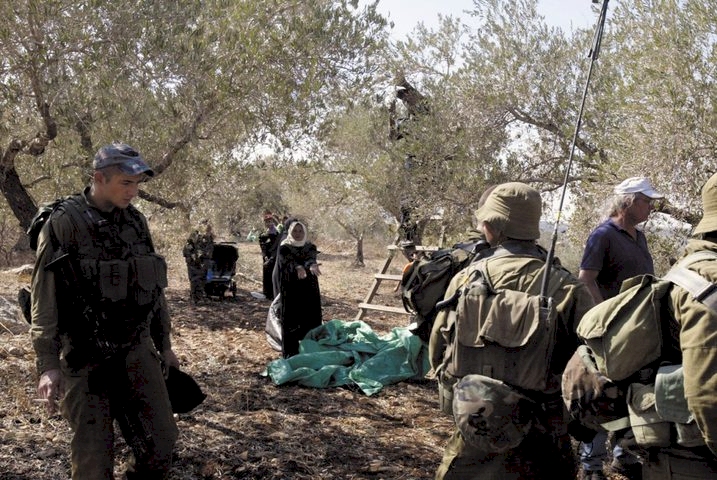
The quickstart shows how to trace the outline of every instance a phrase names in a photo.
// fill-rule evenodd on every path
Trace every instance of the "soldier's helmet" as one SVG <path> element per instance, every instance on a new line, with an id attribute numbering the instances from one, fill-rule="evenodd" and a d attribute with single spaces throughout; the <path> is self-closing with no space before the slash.
<path id="1" fill-rule="evenodd" d="M 503 453 L 518 446 L 527 434 L 533 424 L 534 412 L 534 402 L 503 382 L 485 376 L 472 374 L 465 376 L 454 386 L 453 411 L 455 422 L 466 443 L 486 453 Z"/>

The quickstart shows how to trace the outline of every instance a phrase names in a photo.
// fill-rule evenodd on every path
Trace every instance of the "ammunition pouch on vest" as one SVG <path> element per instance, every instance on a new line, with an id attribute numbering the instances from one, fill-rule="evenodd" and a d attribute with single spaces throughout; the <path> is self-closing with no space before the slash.
<path id="1" fill-rule="evenodd" d="M 634 437 L 634 441 L 639 447 L 648 448 L 656 447 L 665 448 L 675 443 L 682 447 L 691 448 L 705 445 L 702 435 L 688 408 L 684 395 L 684 377 L 681 365 L 667 365 L 659 368 L 653 384 L 631 383 L 628 388 L 627 399 L 628 417 L 601 424 L 606 430 L 613 431 L 631 427 Z"/>
<path id="2" fill-rule="evenodd" d="M 151 253 L 146 255 L 131 257 L 127 260 L 101 260 L 85 258 L 80 260 L 80 264 L 83 277 L 88 283 L 97 285 L 99 298 L 111 305 L 120 302 L 142 308 L 154 304 L 161 290 L 167 287 L 167 269 L 164 257 Z"/>

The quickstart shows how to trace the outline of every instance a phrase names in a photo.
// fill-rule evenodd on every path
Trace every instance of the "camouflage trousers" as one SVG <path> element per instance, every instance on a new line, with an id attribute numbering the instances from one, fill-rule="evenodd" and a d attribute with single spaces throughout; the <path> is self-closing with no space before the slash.
<path id="1" fill-rule="evenodd" d="M 195 302 L 204 297 L 205 295 L 205 289 L 207 270 L 202 266 L 197 266 L 193 263 L 187 263 L 188 277 L 190 284 L 190 299 Z"/>
<path id="2" fill-rule="evenodd" d="M 555 440 L 549 435 L 540 433 L 534 430 L 530 432 L 517 448 L 502 454 L 487 454 L 468 445 L 464 441 L 460 432 L 456 429 L 448 442 L 442 461 L 435 475 L 435 480 L 512 480 L 537 479 L 575 480 L 577 469 L 570 438 L 567 434 Z"/>
<path id="3" fill-rule="evenodd" d="M 72 480 L 113 480 L 115 434 L 113 420 L 117 420 L 123 436 L 134 453 L 127 470 L 127 479 L 160 480 L 166 479 L 170 468 L 173 450 L 178 434 L 169 399 L 158 353 L 148 335 L 137 345 L 130 348 L 125 358 L 118 361 L 117 369 L 107 370 L 102 367 L 85 367 L 75 371 L 63 366 L 63 376 L 65 384 L 65 395 L 61 403 L 62 414 L 68 421 L 74 433 L 71 443 Z"/>

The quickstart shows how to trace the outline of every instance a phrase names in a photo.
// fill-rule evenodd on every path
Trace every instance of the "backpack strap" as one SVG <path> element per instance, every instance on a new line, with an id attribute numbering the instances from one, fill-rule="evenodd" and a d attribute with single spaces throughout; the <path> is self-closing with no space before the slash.
<path id="1" fill-rule="evenodd" d="M 90 242 L 95 233 L 95 224 L 88 214 L 90 208 L 88 204 L 80 199 L 82 194 L 76 194 L 64 198 L 55 210 L 63 210 L 68 216 L 75 229 L 79 231 L 84 231 L 84 234 L 77 235 L 78 239 L 85 242 Z M 59 242 L 55 234 L 51 223 L 50 230 L 51 240 L 55 249 L 60 247 Z"/>
<path id="2" fill-rule="evenodd" d="M 704 304 L 711 309 L 717 312 L 717 284 L 711 282 L 699 274 L 688 268 L 688 266 L 700 261 L 707 260 L 717 260 L 717 253 L 710 251 L 701 251 L 690 254 L 675 265 L 671 269 L 663 278 L 675 284 L 688 291 L 695 300 Z"/>
<path id="3" fill-rule="evenodd" d="M 535 258 L 544 262 L 540 269 L 531 282 L 523 292 L 532 295 L 539 295 L 544 274 L 547 264 L 542 256 L 525 255 L 526 258 Z M 512 254 L 508 251 L 498 251 L 495 255 L 485 258 L 478 262 L 476 270 L 479 270 L 481 275 L 485 280 L 488 287 L 491 291 L 496 291 L 488 273 L 487 266 L 488 262 L 494 259 Z M 562 286 L 570 273 L 560 268 L 553 270 L 555 273 L 560 271 L 560 275 L 554 275 L 550 280 L 548 288 L 547 297 L 552 298 Z M 554 263 L 553 267 L 560 267 L 560 265 Z"/>
<path id="4" fill-rule="evenodd" d="M 479 242 L 476 247 L 481 247 L 467 268 L 472 268 L 470 272 L 457 287 L 451 296 L 440 301 L 436 305 L 436 312 L 449 307 L 454 308 L 458 299 L 469 285 L 471 283 L 479 278 L 483 278 L 487 287 L 491 291 L 495 291 L 493 285 L 487 272 L 486 266 L 487 262 L 502 257 L 509 256 L 518 256 L 526 258 L 533 258 L 545 261 L 545 250 L 536 243 L 537 251 L 529 251 L 521 245 L 508 245 L 508 249 L 503 245 L 493 248 L 485 248 L 485 244 Z M 526 293 L 538 294 L 541 284 L 541 279 L 545 266 L 543 266 Z M 562 270 L 564 273 L 560 281 L 548 295 L 550 297 L 558 290 L 567 276 L 565 275 L 566 271 Z M 560 267 L 560 261 L 556 258 L 553 263 L 553 267 Z"/>
<path id="5" fill-rule="evenodd" d="M 691 265 L 700 261 L 711 260 L 717 260 L 717 252 L 705 250 L 693 253 L 688 255 L 673 266 L 663 278 L 664 279 L 688 291 L 695 300 L 702 303 L 717 313 L 717 284 L 711 282 L 699 274 L 688 268 Z M 629 417 L 624 417 L 603 423 L 600 425 L 608 431 L 616 431 L 631 427 Z"/>
<path id="6" fill-rule="evenodd" d="M 612 432 L 621 430 L 626 429 L 631 427 L 630 420 L 629 416 L 625 416 L 611 421 L 605 422 L 600 424 L 603 428 L 609 432 Z"/>

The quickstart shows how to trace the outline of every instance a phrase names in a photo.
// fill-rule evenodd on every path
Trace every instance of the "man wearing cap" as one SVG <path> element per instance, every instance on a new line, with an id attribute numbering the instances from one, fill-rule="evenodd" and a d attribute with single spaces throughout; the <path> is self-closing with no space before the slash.
<path id="1" fill-rule="evenodd" d="M 614 195 L 609 199 L 607 209 L 607 219 L 591 232 L 588 238 L 581 263 L 578 278 L 586 284 L 595 302 L 599 303 L 618 294 L 624 280 L 641 274 L 654 274 L 653 260 L 649 251 L 645 235 L 637 226 L 646 220 L 651 212 L 655 201 L 664 197 L 654 189 L 649 180 L 644 177 L 633 177 L 625 180 L 614 188 Z M 592 442 L 580 443 L 580 454 L 582 466 L 586 478 L 596 480 L 604 477 L 603 466 L 608 457 L 605 445 L 607 438 L 607 433 L 598 433 Z M 624 452 L 617 444 L 613 451 L 612 468 L 633 480 L 639 477 L 639 466 L 637 458 Z"/>
<path id="2" fill-rule="evenodd" d="M 614 194 L 610 200 L 607 209 L 608 218 L 593 231 L 588 238 L 581 263 L 579 277 L 588 287 L 596 303 L 616 295 L 619 291 L 623 280 L 639 275 L 654 272 L 653 260 L 649 251 L 645 235 L 637 226 L 646 220 L 651 212 L 655 201 L 664 197 L 655 191 L 647 178 L 641 177 L 633 177 L 622 182 L 614 188 Z"/>
<path id="3" fill-rule="evenodd" d="M 54 414 L 58 407 L 72 428 L 71 457 L 72 479 L 112 479 L 114 463 L 114 419 L 118 422 L 123 436 L 134 454 L 127 471 L 127 479 L 165 479 L 168 473 L 177 432 L 164 379 L 163 366 L 178 367 L 179 362 L 171 347 L 170 336 L 171 325 L 163 290 L 167 286 L 166 263 L 155 251 L 145 217 L 130 203 L 138 192 L 139 184 L 154 174 L 138 152 L 126 144 L 112 144 L 100 148 L 94 159 L 91 185 L 82 193 L 65 198 L 51 215 L 40 232 L 32 285 L 32 319 L 31 334 L 39 376 L 37 395 L 46 402 L 48 413 Z"/>
<path id="4" fill-rule="evenodd" d="M 645 480 L 717 479 L 717 383 L 715 375 L 717 371 L 717 312 L 681 287 L 675 285 L 670 292 L 668 306 L 679 329 L 672 339 L 678 342 L 681 351 L 684 380 L 684 395 L 689 411 L 697 426 L 697 441 L 677 443 L 681 438 L 680 432 L 672 438 L 673 442 L 668 448 L 653 449 L 644 457 L 643 474 Z M 703 217 L 693 231 L 692 237 L 686 246 L 683 256 L 706 251 L 717 255 L 717 175 L 713 175 L 702 188 Z M 713 283 L 717 283 L 717 261 L 712 257 L 690 264 L 689 268 Z"/>
<path id="5" fill-rule="evenodd" d="M 555 261 L 550 270 L 547 315 L 538 317 L 524 291 L 537 300 L 545 269 L 546 251 L 537 244 L 542 206 L 540 193 L 523 183 L 512 182 L 496 186 L 475 214 L 491 248 L 483 252 L 479 259 L 453 277 L 444 298 L 451 308 L 441 310 L 433 326 L 429 347 L 431 364 L 444 390 L 452 379 L 454 383 L 452 410 L 456 426 L 435 476 L 436 480 L 507 480 L 548 478 L 574 480 L 576 468 L 561 399 L 560 384 L 561 373 L 578 344 L 575 328 L 581 317 L 593 304 L 586 287 Z M 504 345 L 516 343 L 542 346 L 524 357 L 516 354 L 515 349 Z M 495 319 L 489 313 L 494 308 L 500 309 Z M 516 292 L 500 297 L 496 292 Z M 539 358 L 531 354 L 538 351 L 543 352 Z M 501 332 L 502 341 L 492 333 Z"/>

